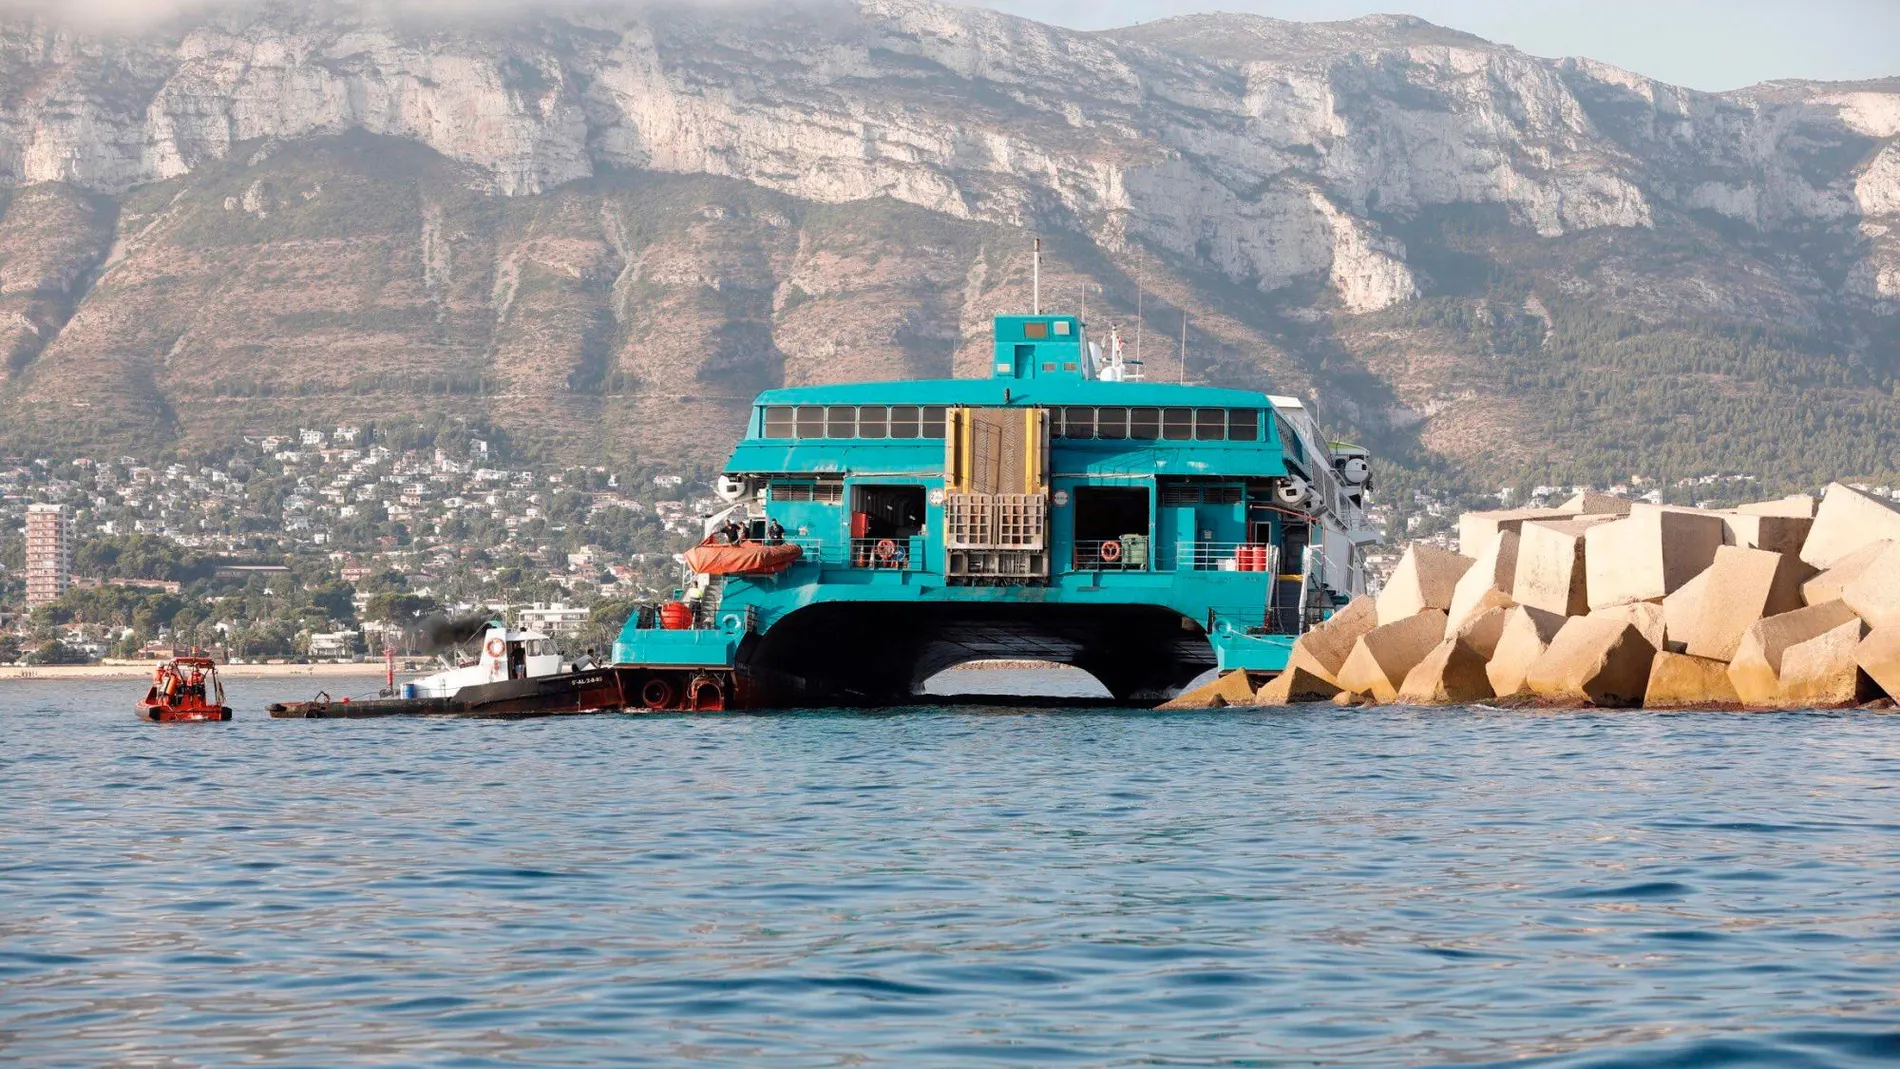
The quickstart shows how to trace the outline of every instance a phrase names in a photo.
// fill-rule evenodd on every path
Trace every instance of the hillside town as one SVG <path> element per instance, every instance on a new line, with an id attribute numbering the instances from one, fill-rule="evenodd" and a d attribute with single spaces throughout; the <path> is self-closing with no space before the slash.
<path id="1" fill-rule="evenodd" d="M 195 647 L 227 661 L 350 661 L 396 653 L 419 657 L 422 625 L 431 617 L 483 613 L 555 635 L 578 650 L 608 646 L 632 605 L 662 596 L 678 581 L 678 555 L 701 534 L 701 517 L 716 507 L 703 475 L 544 465 L 518 455 L 490 431 L 402 424 L 378 427 L 346 425 L 251 437 L 214 454 L 159 463 L 128 457 L 19 460 L 0 464 L 0 665 L 163 659 Z M 1367 515 L 1389 538 L 1368 556 L 1375 589 L 1410 544 L 1454 548 L 1460 511 L 1483 500 L 1408 487 L 1373 503 Z M 1637 476 L 1606 491 L 1633 501 L 1710 504 L 1746 497 L 1755 487 L 1751 475 L 1707 475 L 1663 485 Z M 1580 486 L 1500 487 L 1496 508 L 1545 507 L 1593 490 Z M 1860 486 L 1860 490 L 1900 500 L 1900 487 Z"/>
<path id="2" fill-rule="evenodd" d="M 553 634 L 579 647 L 609 641 L 631 604 L 663 594 L 677 577 L 676 555 L 699 535 L 699 516 L 713 505 L 683 474 L 536 466 L 479 431 L 399 427 L 336 426 L 254 438 L 210 456 L 151 464 L 129 457 L 24 460 L 0 465 L 0 663 L 45 663 L 169 657 L 194 646 L 227 660 L 348 660 L 390 652 L 415 653 L 419 624 L 434 616 L 483 612 Z"/>

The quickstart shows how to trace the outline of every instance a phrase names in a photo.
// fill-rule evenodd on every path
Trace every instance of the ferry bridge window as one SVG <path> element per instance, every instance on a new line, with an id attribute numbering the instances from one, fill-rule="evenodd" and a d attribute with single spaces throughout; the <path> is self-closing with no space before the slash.
<path id="1" fill-rule="evenodd" d="M 1235 409 L 1229 412 L 1227 436 L 1230 441 L 1257 441 L 1258 437 L 1259 414 L 1257 410 Z"/>
<path id="2" fill-rule="evenodd" d="M 913 439 L 919 437 L 920 411 L 918 406 L 898 405 L 890 407 L 890 437 L 896 439 Z"/>
<path id="3" fill-rule="evenodd" d="M 1153 440 L 1160 437 L 1160 408 L 1143 407 L 1130 409 L 1129 426 L 1129 435 L 1130 439 Z"/>
<path id="4" fill-rule="evenodd" d="M 1105 407 L 1097 410 L 1096 437 L 1103 439 L 1122 439 L 1128 436 L 1128 412 L 1127 408 Z"/>
<path id="5" fill-rule="evenodd" d="M 860 406 L 858 417 L 858 436 L 866 439 L 882 439 L 887 437 L 888 411 L 887 406 Z"/>
<path id="6" fill-rule="evenodd" d="M 764 428 L 764 437 L 770 439 L 788 439 L 795 436 L 794 412 L 790 406 L 770 406 L 765 409 Z"/>
<path id="7" fill-rule="evenodd" d="M 1028 322 L 1023 325 L 1024 337 L 1031 339 L 1043 339 L 1049 337 L 1049 325 L 1045 322 Z"/>
<path id="8" fill-rule="evenodd" d="M 1182 408 L 1164 409 L 1162 415 L 1162 437 L 1166 440 L 1187 440 L 1192 437 L 1193 423 L 1193 410 Z"/>
<path id="9" fill-rule="evenodd" d="M 1194 413 L 1194 439 L 1205 441 L 1217 441 L 1226 439 L 1226 411 L 1222 409 L 1196 409 Z"/>
<path id="10" fill-rule="evenodd" d="M 1094 438 L 1096 434 L 1096 410 L 1088 407 L 1069 407 L 1064 410 L 1062 436 L 1072 438 Z"/>
<path id="11" fill-rule="evenodd" d="M 824 408 L 817 406 L 799 406 L 796 411 L 795 427 L 797 438 L 823 438 L 825 429 Z"/>
<path id="12" fill-rule="evenodd" d="M 943 406 L 925 406 L 922 411 L 922 436 L 926 438 L 944 438 L 946 433 L 946 423 L 947 409 Z"/>
<path id="13" fill-rule="evenodd" d="M 825 437 L 839 439 L 856 437 L 856 409 L 852 406 L 832 406 L 827 409 Z"/>

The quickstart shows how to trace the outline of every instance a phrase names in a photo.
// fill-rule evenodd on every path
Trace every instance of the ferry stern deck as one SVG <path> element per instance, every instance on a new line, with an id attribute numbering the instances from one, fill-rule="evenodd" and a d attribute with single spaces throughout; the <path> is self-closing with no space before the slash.
<path id="1" fill-rule="evenodd" d="M 1284 668 L 1295 637 L 1365 589 L 1363 548 L 1379 538 L 1364 522 L 1370 458 L 1358 447 L 1328 444 L 1300 401 L 1240 390 L 1144 381 L 1114 332 L 1097 344 L 1072 315 L 997 317 L 992 374 L 988 379 L 869 382 L 773 390 L 760 395 L 717 488 L 727 507 L 705 521 L 709 543 L 738 540 L 798 550 L 697 557 L 715 562 L 689 574 L 669 611 L 634 614 L 614 647 L 616 665 L 670 683 L 717 678 L 731 707 L 902 703 L 938 671 L 978 658 L 1029 658 L 1073 665 L 1095 675 L 1118 699 L 1163 699 L 1211 667 L 1271 676 Z"/>

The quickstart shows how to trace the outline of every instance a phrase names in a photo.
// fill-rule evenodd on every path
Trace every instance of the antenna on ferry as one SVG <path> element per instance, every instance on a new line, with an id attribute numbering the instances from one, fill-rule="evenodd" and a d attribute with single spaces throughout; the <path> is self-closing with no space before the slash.
<path id="1" fill-rule="evenodd" d="M 1040 296 L 1040 266 L 1042 243 L 1041 238 L 1035 238 L 1034 243 L 1032 277 L 1032 314 L 1041 315 Z"/>
<path id="2" fill-rule="evenodd" d="M 1141 365 L 1143 314 L 1144 275 L 1145 255 L 1138 249 L 1137 262 L 1137 322 L 1135 336 L 1135 352 L 1134 359 L 1137 366 Z"/>
<path id="3" fill-rule="evenodd" d="M 1180 349 L 1180 383 L 1185 385 L 1186 366 L 1187 368 L 1186 355 L 1188 324 L 1188 312 L 1183 308 L 1182 331 Z"/>

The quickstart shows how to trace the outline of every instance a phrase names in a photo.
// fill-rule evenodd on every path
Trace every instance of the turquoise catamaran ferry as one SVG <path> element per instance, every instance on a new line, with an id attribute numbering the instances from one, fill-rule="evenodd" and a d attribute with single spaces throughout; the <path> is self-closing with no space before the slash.
<path id="1" fill-rule="evenodd" d="M 1123 700 L 1165 698 L 1211 667 L 1270 675 L 1285 668 L 1294 637 L 1364 590 L 1364 548 L 1379 539 L 1364 518 L 1371 473 L 1366 450 L 1325 441 L 1307 408 L 1294 399 L 1229 389 L 1145 381 L 1114 331 L 1097 343 L 1077 316 L 1034 314 L 995 318 L 993 365 L 988 379 L 870 382 L 781 389 L 760 394 L 717 488 L 726 508 L 706 519 L 707 543 L 687 554 L 688 577 L 672 603 L 630 618 L 614 648 L 615 674 L 634 708 L 696 709 L 904 703 L 936 672 L 977 659 L 1034 659 L 1079 666 Z"/>

